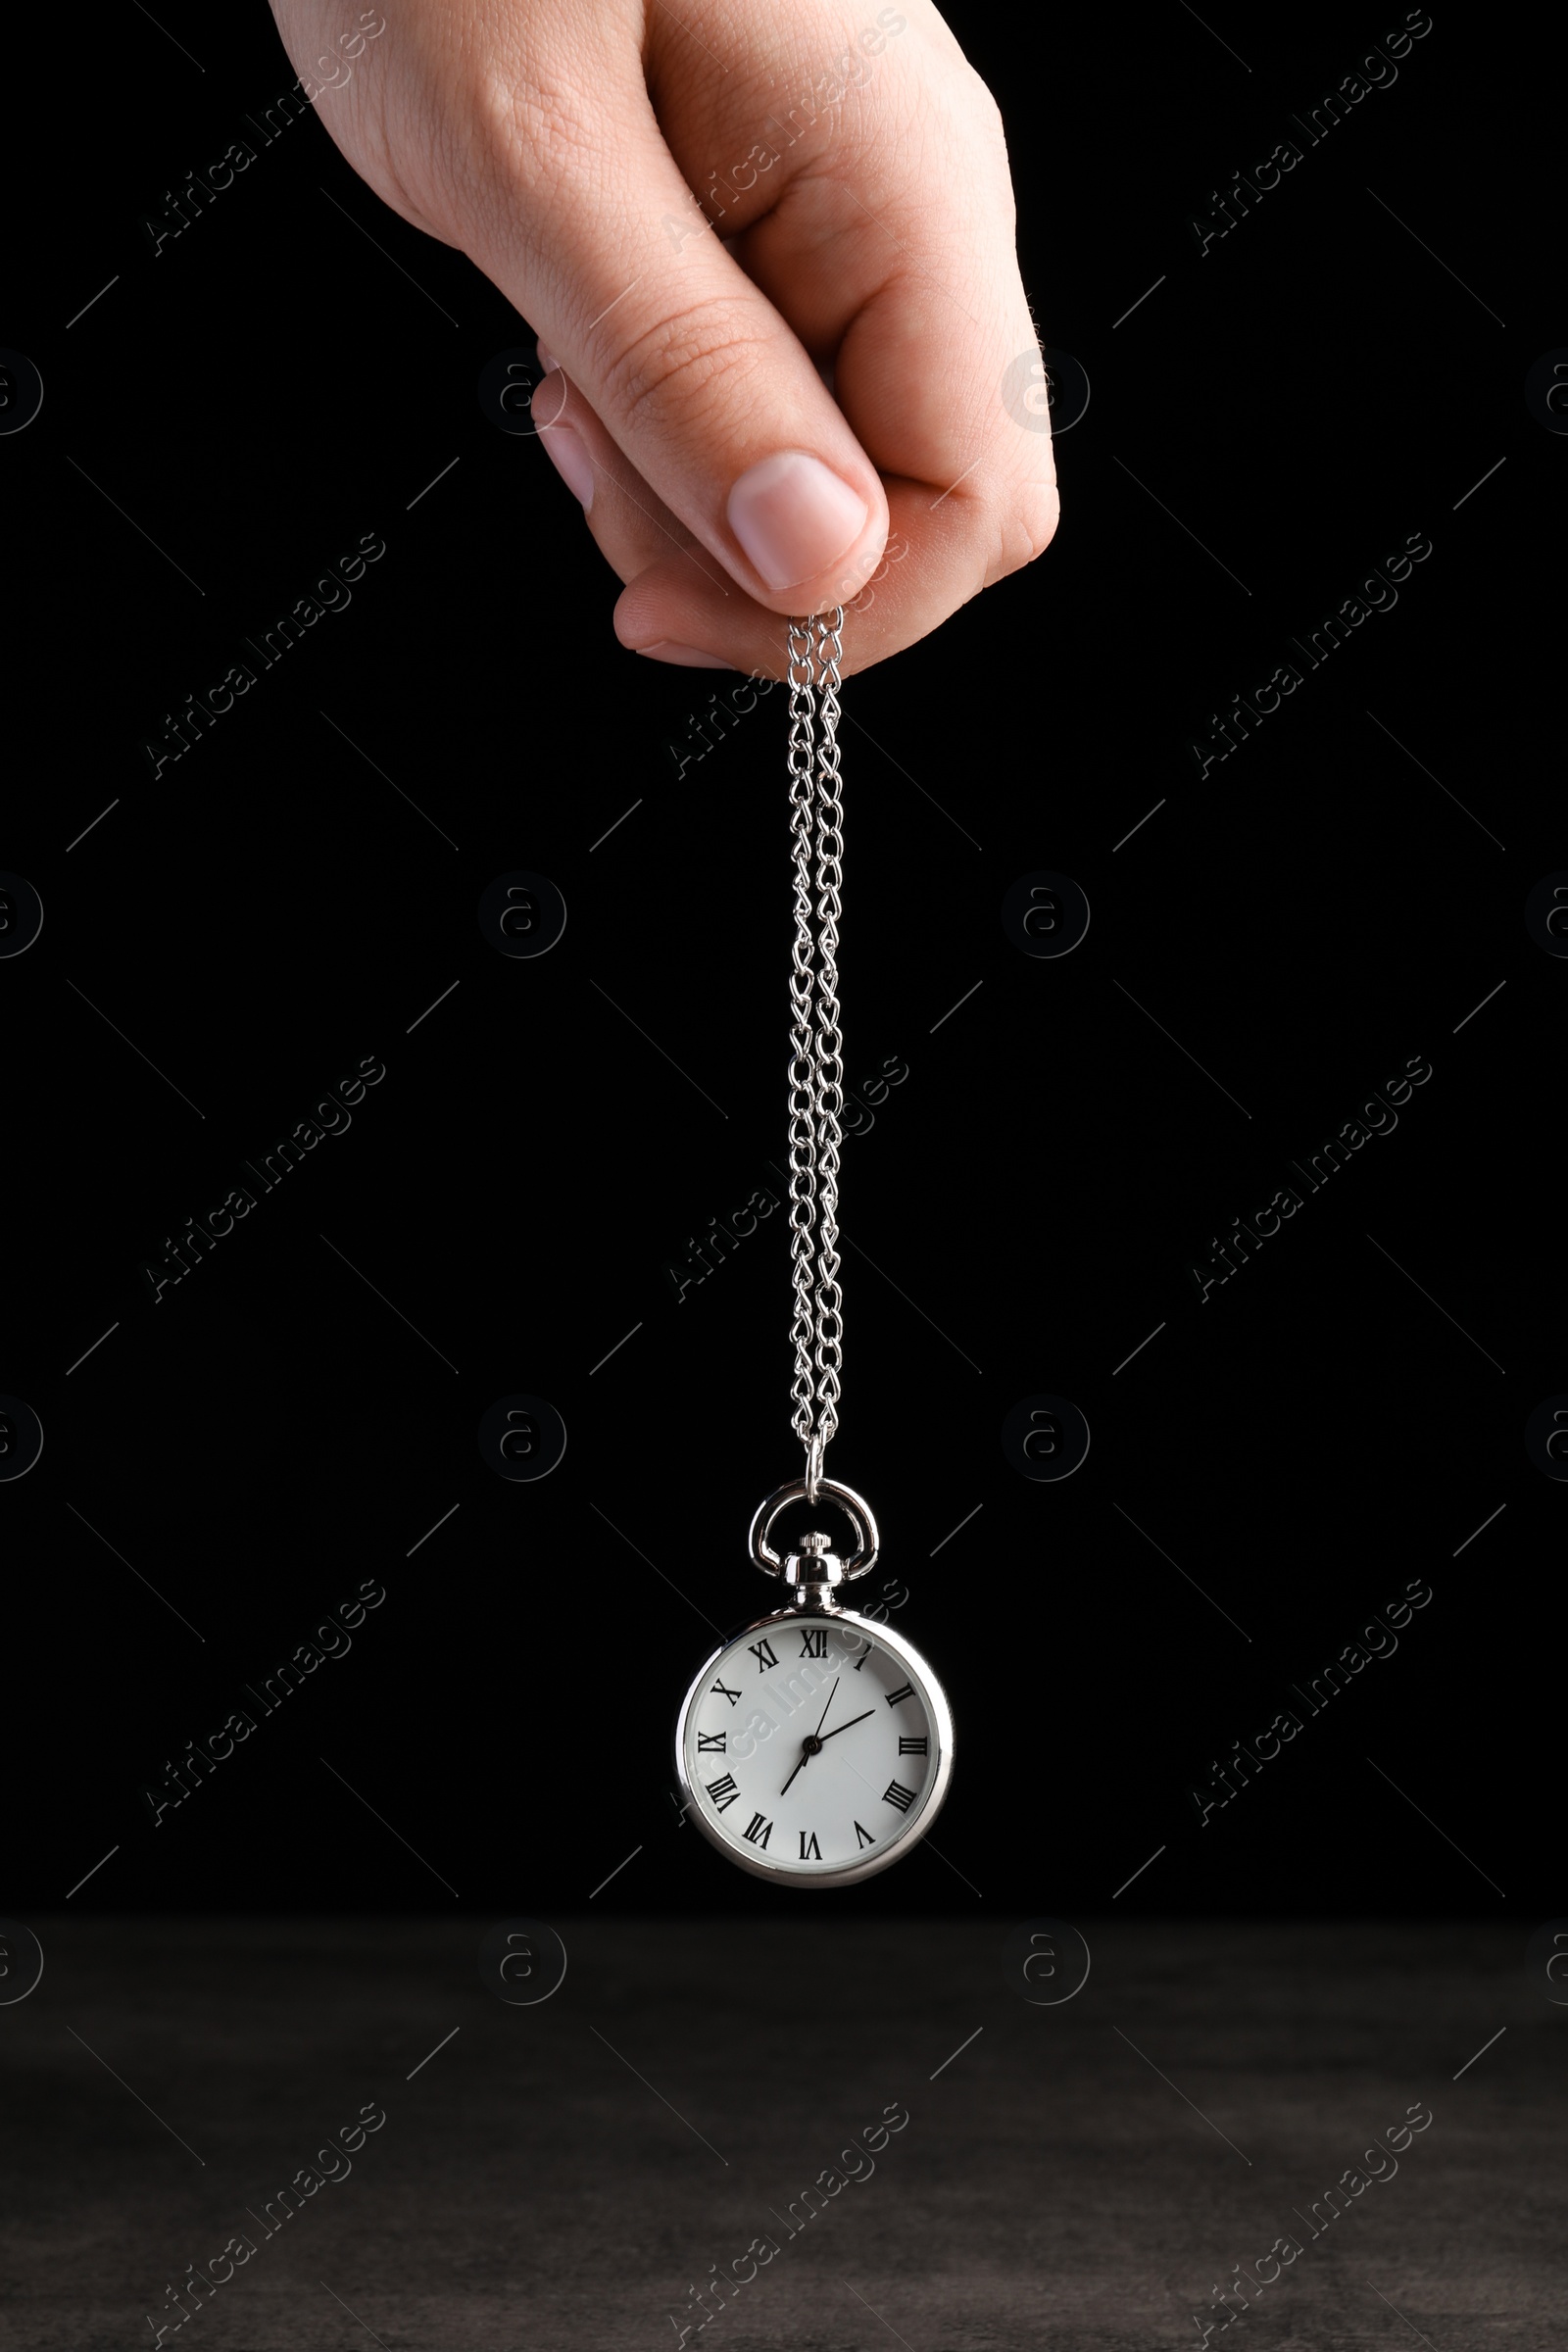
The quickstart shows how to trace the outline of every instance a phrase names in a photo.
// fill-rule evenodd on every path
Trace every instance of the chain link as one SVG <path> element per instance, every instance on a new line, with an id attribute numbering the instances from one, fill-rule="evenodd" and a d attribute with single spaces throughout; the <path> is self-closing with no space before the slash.
<path id="1" fill-rule="evenodd" d="M 837 964 L 842 882 L 842 792 L 837 735 L 844 614 L 839 607 L 830 612 L 789 622 L 790 731 L 788 752 L 796 931 L 791 981 L 791 1058 L 789 1070 L 790 1221 L 794 1294 L 794 1426 L 808 1452 L 808 1493 L 814 1501 L 825 1446 L 837 1429 L 843 1347 L 837 1215 L 844 1087 Z"/>
<path id="2" fill-rule="evenodd" d="M 815 1212 L 813 956 L 809 860 L 813 814 L 815 704 L 810 623 L 791 618 L 789 625 L 790 731 L 788 753 L 794 885 L 795 935 L 791 980 L 791 1057 L 789 1069 L 789 1138 L 791 1252 L 795 1304 L 792 1336 L 795 1352 L 794 1426 L 804 1444 L 810 1441 L 814 1416 L 812 1366 L 814 1324 L 812 1302 Z"/>
<path id="3" fill-rule="evenodd" d="M 819 1235 L 813 1357 L 820 1409 L 819 1425 L 824 1446 L 837 1428 L 842 1357 L 842 1298 L 838 1282 L 837 1214 L 844 1088 L 837 965 L 842 879 L 842 789 L 837 735 L 844 610 L 836 607 L 830 615 L 816 615 L 814 629 L 820 700 L 820 736 L 817 748 L 816 912 L 818 924 L 817 1084 L 816 1097 L 819 1200 Z"/>

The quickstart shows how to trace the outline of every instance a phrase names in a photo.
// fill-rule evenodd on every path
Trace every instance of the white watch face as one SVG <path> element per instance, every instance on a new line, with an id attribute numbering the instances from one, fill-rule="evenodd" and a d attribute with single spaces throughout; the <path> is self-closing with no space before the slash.
<path id="1" fill-rule="evenodd" d="M 680 1759 L 687 1792 L 704 1829 L 740 1862 L 766 1875 L 806 1879 L 868 1875 L 922 1833 L 946 1790 L 952 1733 L 940 1688 L 906 1642 L 894 1645 L 878 1627 L 858 1618 L 786 1615 L 746 1630 L 699 1677 L 683 1718 Z"/>

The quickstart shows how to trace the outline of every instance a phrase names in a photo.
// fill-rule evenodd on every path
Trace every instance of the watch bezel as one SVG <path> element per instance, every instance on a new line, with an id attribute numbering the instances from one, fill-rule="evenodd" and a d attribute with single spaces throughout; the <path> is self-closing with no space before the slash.
<path id="1" fill-rule="evenodd" d="M 881 1622 L 847 1607 L 823 1608 L 809 1604 L 781 1607 L 736 1629 L 714 1646 L 694 1676 L 677 1714 L 674 1740 L 675 1773 L 686 1813 L 711 1844 L 732 1864 L 758 1878 L 802 1888 L 847 1886 L 871 1878 L 910 1851 L 926 1834 L 945 1801 L 954 1763 L 954 1724 L 944 1689 L 927 1660 L 911 1642 Z M 687 1767 L 685 1742 L 692 1712 L 719 1659 L 744 1638 L 782 1623 L 851 1626 L 887 1649 L 919 1683 L 940 1753 L 919 1803 L 886 1846 L 867 1859 L 822 1868 L 738 1852 L 728 1836 L 703 1811 L 702 1790 L 694 1785 Z"/>

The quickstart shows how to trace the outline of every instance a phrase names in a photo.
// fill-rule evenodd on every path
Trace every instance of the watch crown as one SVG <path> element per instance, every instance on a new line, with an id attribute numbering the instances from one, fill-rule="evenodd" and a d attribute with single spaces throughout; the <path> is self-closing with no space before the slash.
<path id="1" fill-rule="evenodd" d="M 843 1561 L 831 1550 L 831 1537 L 813 1530 L 801 1538 L 798 1549 L 787 1555 L 783 1568 L 785 1582 L 793 1586 L 832 1587 L 844 1579 Z"/>

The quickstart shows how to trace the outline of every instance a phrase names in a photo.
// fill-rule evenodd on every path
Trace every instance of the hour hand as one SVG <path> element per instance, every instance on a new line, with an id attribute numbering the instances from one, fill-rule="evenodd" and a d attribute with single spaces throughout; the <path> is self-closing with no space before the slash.
<path id="1" fill-rule="evenodd" d="M 786 1782 L 780 1794 L 787 1793 L 789 1788 L 808 1759 L 807 1753 L 804 1749 L 801 1756 Z"/>

